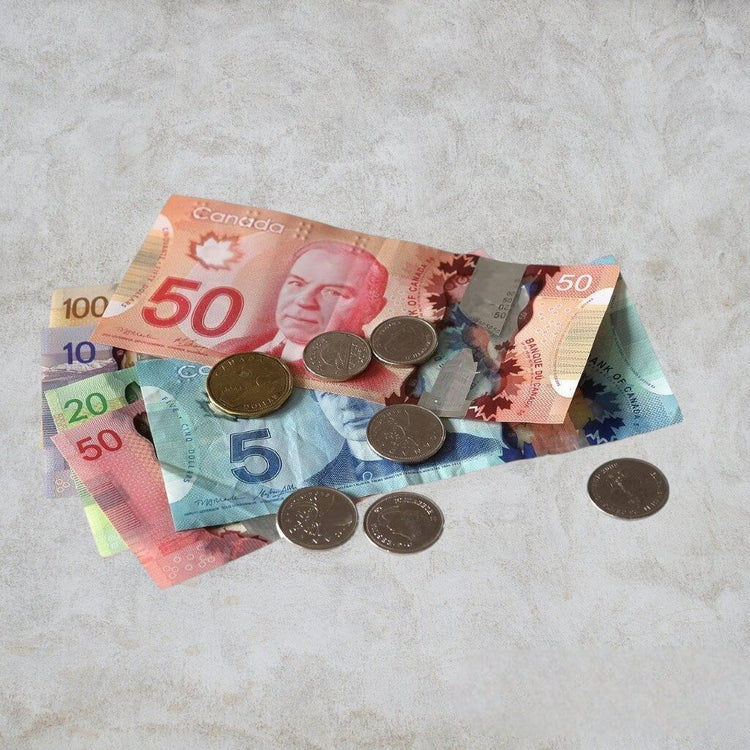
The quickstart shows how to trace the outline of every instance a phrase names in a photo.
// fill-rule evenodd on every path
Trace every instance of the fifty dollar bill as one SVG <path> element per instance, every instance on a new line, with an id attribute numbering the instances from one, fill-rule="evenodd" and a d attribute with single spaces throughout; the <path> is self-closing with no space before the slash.
<path id="1" fill-rule="evenodd" d="M 491 341 L 484 348 L 466 340 L 461 348 L 491 371 L 513 370 L 514 377 L 508 388 L 503 377 L 484 378 L 465 417 L 486 421 L 562 423 L 618 276 L 616 266 L 529 266 L 454 254 L 415 243 L 399 241 L 341 229 L 278 212 L 175 195 L 169 199 L 116 292 L 94 334 L 95 340 L 149 355 L 171 357 L 211 365 L 224 356 L 241 351 L 261 351 L 281 357 L 291 366 L 297 386 L 364 398 L 381 403 L 403 389 L 410 373 L 374 362 L 363 375 L 347 383 L 324 382 L 308 373 L 301 362 L 304 345 L 323 331 L 342 330 L 366 336 L 384 319 L 397 315 L 414 315 L 442 326 L 455 324 L 448 314 L 451 301 L 463 299 L 463 314 L 472 320 L 474 331 Z M 506 330 L 507 315 L 523 278 L 535 278 L 533 304 L 526 305 L 523 318 L 510 318 L 510 329 Z M 512 348 L 495 345 L 494 340 L 514 342 Z M 515 336 L 517 325 L 523 325 L 523 336 Z"/>

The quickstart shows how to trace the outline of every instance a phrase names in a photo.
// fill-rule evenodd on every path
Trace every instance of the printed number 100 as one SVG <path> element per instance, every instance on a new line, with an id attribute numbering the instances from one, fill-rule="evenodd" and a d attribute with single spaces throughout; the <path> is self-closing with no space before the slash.
<path id="1" fill-rule="evenodd" d="M 90 300 L 85 297 L 79 297 L 75 299 L 68 298 L 63 301 L 63 305 L 65 308 L 65 315 L 66 319 L 74 318 L 79 319 L 85 318 L 90 314 L 95 317 L 101 317 L 106 309 L 108 302 L 107 298 L 103 296 L 97 296 Z"/>

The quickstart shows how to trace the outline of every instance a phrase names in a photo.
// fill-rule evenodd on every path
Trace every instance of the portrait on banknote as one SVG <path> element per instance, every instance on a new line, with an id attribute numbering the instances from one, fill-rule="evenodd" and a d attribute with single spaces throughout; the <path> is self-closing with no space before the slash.
<path id="1" fill-rule="evenodd" d="M 238 351 L 259 351 L 280 357 L 288 362 L 300 362 L 305 345 L 313 338 L 326 331 L 346 331 L 363 336 L 365 326 L 379 314 L 386 304 L 387 270 L 372 253 L 355 245 L 329 240 L 319 240 L 303 246 L 295 253 L 278 293 L 268 300 L 269 309 L 261 318 L 275 320 L 275 330 L 269 335 L 259 338 L 252 326 L 241 337 L 228 340 L 221 345 L 221 350 L 230 353 Z"/>
<path id="2" fill-rule="evenodd" d="M 382 406 L 365 400 L 318 391 L 310 391 L 308 396 L 318 404 L 320 414 L 343 440 L 341 447 L 332 460 L 306 480 L 307 485 L 332 486 L 343 482 L 360 481 L 372 481 L 403 474 L 404 465 L 378 455 L 371 447 L 367 438 L 367 426 L 374 415 L 381 410 Z M 432 464 L 437 465 L 451 458 L 465 460 L 497 450 L 499 444 L 495 439 L 473 434 L 448 431 L 444 445 L 435 457 L 421 464 L 423 469 L 428 469 Z"/>

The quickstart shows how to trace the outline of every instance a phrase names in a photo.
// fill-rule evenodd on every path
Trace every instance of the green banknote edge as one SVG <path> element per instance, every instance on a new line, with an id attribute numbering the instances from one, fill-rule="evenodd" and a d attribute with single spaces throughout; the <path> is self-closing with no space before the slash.
<path id="1" fill-rule="evenodd" d="M 77 398 L 83 402 L 82 409 L 85 409 L 86 396 L 104 391 L 107 399 L 107 409 L 101 414 L 93 414 L 88 418 L 96 418 L 128 403 L 125 389 L 130 382 L 137 382 L 135 368 L 99 374 L 56 389 L 47 391 L 45 395 L 54 419 L 58 432 L 64 432 L 72 426 L 64 420 L 64 406 L 70 399 Z M 85 515 L 98 552 L 101 557 L 111 557 L 129 549 L 91 494 L 71 468 L 71 475 L 77 492 L 82 502 Z"/>

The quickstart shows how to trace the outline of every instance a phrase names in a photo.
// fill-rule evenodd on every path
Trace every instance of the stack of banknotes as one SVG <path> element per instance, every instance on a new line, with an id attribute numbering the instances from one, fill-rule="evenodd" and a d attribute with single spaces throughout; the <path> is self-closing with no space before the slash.
<path id="1" fill-rule="evenodd" d="M 170 586 L 267 545 L 278 537 L 274 514 L 292 491 L 317 484 L 335 488 L 355 499 L 502 464 L 618 440 L 679 422 L 682 417 L 614 259 L 606 256 L 584 266 L 540 266 L 493 260 L 480 252 L 460 254 L 331 227 L 283 213 L 179 196 L 170 197 L 120 284 L 58 289 L 52 295 L 49 326 L 42 340 L 43 439 L 47 498 L 79 498 L 100 555 L 133 552 L 159 586 Z M 407 314 L 431 322 L 438 332 L 438 349 L 428 361 L 410 369 L 373 361 L 362 374 L 346 382 L 327 381 L 306 370 L 302 357 L 306 343 L 324 331 L 345 331 L 367 337 L 383 320 Z M 295 389 L 282 409 L 248 420 L 215 413 L 206 394 L 206 379 L 213 365 L 229 354 L 256 350 L 282 359 L 293 373 Z M 425 405 L 443 419 L 448 436 L 438 454 L 418 464 L 401 464 L 377 455 L 367 443 L 366 424 L 381 409 L 396 402 Z"/>

